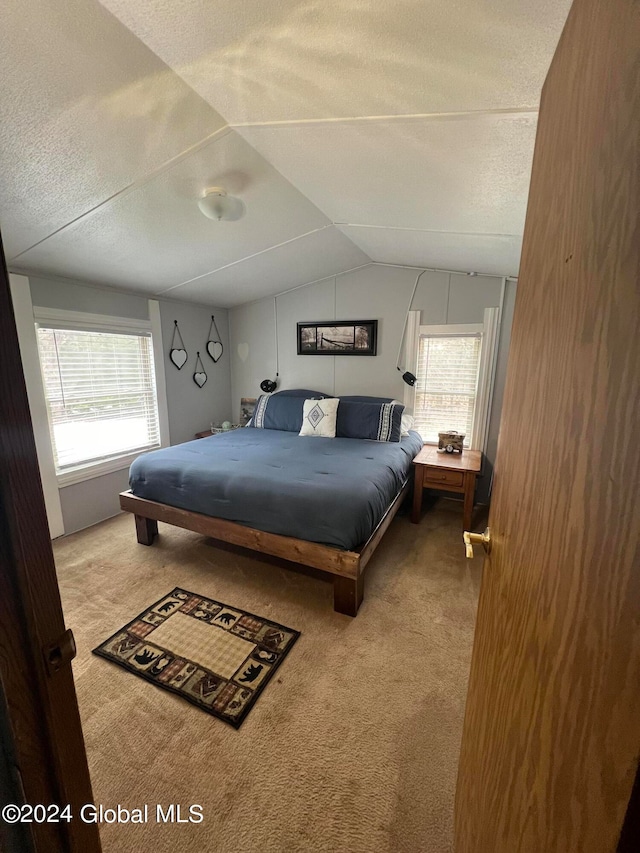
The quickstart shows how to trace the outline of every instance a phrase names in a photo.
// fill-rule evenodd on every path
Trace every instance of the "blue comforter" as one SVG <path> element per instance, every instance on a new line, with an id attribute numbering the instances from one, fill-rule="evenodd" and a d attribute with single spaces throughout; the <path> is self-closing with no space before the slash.
<path id="1" fill-rule="evenodd" d="M 130 468 L 130 486 L 134 495 L 188 510 L 233 521 L 257 529 L 352 550 L 364 544 L 409 475 L 412 460 L 423 445 L 419 435 L 413 431 L 399 443 L 342 438 L 302 437 L 292 432 L 250 428 L 244 428 L 148 453 L 136 459 Z"/>

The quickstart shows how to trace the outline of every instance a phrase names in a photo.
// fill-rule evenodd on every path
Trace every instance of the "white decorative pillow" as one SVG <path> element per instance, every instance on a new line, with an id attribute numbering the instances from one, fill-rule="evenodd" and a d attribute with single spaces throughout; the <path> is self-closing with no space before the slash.
<path id="1" fill-rule="evenodd" d="M 319 400 L 308 399 L 304 401 L 302 427 L 299 434 L 301 436 L 308 436 L 335 437 L 336 431 L 336 423 L 339 398 L 326 398 Z"/>
<path id="2" fill-rule="evenodd" d="M 413 429 L 414 425 L 414 417 L 406 412 L 402 414 L 401 423 L 401 437 L 405 437 L 409 435 L 409 430 Z"/>

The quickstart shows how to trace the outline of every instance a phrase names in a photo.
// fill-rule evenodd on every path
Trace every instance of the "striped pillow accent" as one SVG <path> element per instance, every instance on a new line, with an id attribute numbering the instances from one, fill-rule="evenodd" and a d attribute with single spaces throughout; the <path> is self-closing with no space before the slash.
<path id="1" fill-rule="evenodd" d="M 264 428 L 264 424 L 267 407 L 270 397 L 266 395 L 261 395 L 257 401 L 253 416 L 251 420 L 251 426 L 258 428 Z"/>
<path id="2" fill-rule="evenodd" d="M 404 409 L 404 404 L 394 401 L 390 403 L 385 403 L 380 406 L 379 422 L 378 427 L 377 440 L 387 442 L 399 440 L 398 420 L 401 420 L 402 413 Z M 399 417 L 394 417 L 397 411 Z"/>

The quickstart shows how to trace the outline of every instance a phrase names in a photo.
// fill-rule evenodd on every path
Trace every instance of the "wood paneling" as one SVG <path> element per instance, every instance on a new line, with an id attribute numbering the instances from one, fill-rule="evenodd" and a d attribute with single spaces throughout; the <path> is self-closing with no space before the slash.
<path id="1" fill-rule="evenodd" d="M 640 565 L 638 542 L 640 527 L 640 390 L 640 154 L 640 4 L 635 0 L 575 0 L 543 90 L 490 518 L 494 549 L 484 564 L 456 799 L 456 853 L 596 853 L 615 850 L 634 780 L 640 748 Z"/>

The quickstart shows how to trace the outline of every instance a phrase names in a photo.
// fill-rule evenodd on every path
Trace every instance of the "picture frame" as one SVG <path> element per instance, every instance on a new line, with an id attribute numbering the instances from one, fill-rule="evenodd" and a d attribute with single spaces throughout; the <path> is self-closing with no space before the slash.
<path id="1" fill-rule="evenodd" d="M 257 400 L 256 398 L 241 398 L 240 409 L 240 415 L 238 423 L 242 426 L 246 426 L 252 418 Z"/>
<path id="2" fill-rule="evenodd" d="M 377 320 L 350 320 L 340 321 L 335 320 L 323 322 L 298 322 L 297 327 L 297 355 L 340 356 L 375 356 L 377 352 Z"/>

